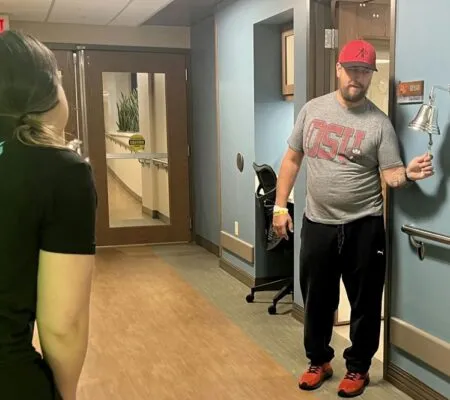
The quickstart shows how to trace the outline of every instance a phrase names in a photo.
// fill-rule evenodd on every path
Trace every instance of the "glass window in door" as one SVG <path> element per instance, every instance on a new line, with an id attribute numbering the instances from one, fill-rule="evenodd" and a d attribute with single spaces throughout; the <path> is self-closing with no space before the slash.
<path id="1" fill-rule="evenodd" d="M 170 224 L 169 178 L 167 139 L 166 93 L 166 75 L 161 73 L 102 72 L 107 175 L 107 189 L 110 228 L 137 226 L 153 226 Z"/>

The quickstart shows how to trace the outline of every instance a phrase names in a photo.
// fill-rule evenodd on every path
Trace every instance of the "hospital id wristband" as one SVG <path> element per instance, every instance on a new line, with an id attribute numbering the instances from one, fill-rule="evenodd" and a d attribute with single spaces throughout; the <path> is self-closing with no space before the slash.
<path id="1" fill-rule="evenodd" d="M 273 215 L 276 216 L 284 215 L 288 214 L 288 209 L 283 207 L 278 207 L 280 206 L 275 205 L 273 211 Z"/>

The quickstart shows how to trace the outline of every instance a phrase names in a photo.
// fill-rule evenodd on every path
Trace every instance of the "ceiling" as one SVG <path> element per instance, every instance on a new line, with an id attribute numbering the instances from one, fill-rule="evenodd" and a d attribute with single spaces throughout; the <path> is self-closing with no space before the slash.
<path id="1" fill-rule="evenodd" d="M 211 15 L 218 9 L 232 3 L 237 0 L 173 0 L 172 2 L 149 18 L 144 24 L 147 25 L 182 26 L 191 26 Z"/>
<path id="2" fill-rule="evenodd" d="M 11 20 L 57 23 L 68 23 L 81 24 L 104 25 L 138 26 L 145 22 L 152 16 L 169 4 L 173 0 L 0 0 L 0 13 L 9 15 Z"/>

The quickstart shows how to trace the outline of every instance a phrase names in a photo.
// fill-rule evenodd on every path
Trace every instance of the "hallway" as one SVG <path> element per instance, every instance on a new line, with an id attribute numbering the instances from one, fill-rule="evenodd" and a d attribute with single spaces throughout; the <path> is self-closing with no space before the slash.
<path id="1" fill-rule="evenodd" d="M 130 191 L 125 189 L 123 183 L 108 170 L 107 178 L 108 196 L 110 227 L 124 227 L 161 225 L 165 224 L 161 220 L 154 218 L 144 213 L 142 209 L 142 199 L 138 199 L 131 194 Z"/>
<path id="2" fill-rule="evenodd" d="M 87 359 L 80 383 L 79 400 L 176 400 L 196 400 L 337 399 L 335 390 L 341 376 L 343 365 L 339 356 L 335 362 L 336 376 L 320 390 L 314 393 L 301 392 L 297 387 L 296 376 L 307 364 L 302 348 L 301 325 L 290 316 L 290 304 L 279 305 L 280 316 L 267 315 L 267 302 L 271 293 L 259 294 L 255 303 L 250 305 L 245 302 L 246 287 L 220 269 L 216 257 L 195 245 L 166 245 L 151 247 L 134 247 L 111 249 L 99 249 L 93 292 L 91 314 L 91 338 Z M 380 379 L 380 366 L 376 365 L 373 372 L 371 387 L 361 399 L 393 400 L 410 399 Z M 338 355 L 347 343 L 336 334 L 333 342 Z"/>
<path id="3" fill-rule="evenodd" d="M 148 249 L 100 250 L 97 265 L 92 312 L 92 338 L 89 355 L 81 384 L 80 400 L 97 399 L 213 399 L 270 399 L 280 395 L 287 399 L 297 398 L 295 380 L 221 313 L 189 285 L 167 264 L 155 255 Z"/>

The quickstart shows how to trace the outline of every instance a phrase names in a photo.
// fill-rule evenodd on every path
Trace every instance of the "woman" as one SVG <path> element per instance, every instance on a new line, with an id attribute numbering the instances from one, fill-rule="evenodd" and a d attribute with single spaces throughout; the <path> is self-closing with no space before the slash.
<path id="1" fill-rule="evenodd" d="M 33 38 L 8 31 L 0 35 L 0 288 L 0 398 L 6 400 L 49 400 L 61 397 L 65 400 L 76 400 L 76 390 L 87 348 L 91 281 L 94 264 L 96 195 L 90 168 L 75 152 L 66 148 L 63 139 L 68 113 L 67 100 L 58 78 L 56 62 L 50 50 Z M 36 320 L 43 357 L 32 346 L 32 333 Z"/>

